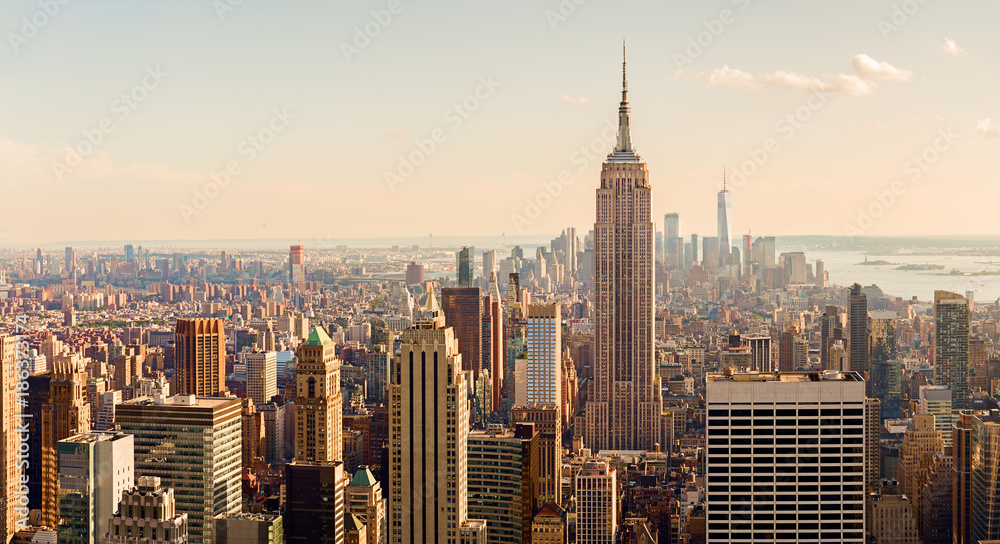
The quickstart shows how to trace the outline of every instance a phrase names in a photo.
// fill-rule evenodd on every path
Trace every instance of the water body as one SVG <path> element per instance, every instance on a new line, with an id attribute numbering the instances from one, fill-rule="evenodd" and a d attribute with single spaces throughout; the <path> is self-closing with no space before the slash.
<path id="1" fill-rule="evenodd" d="M 991 256 L 913 255 L 906 254 L 890 255 L 868 254 L 868 261 L 884 260 L 895 264 L 885 265 L 860 265 L 865 259 L 865 253 L 856 251 L 814 250 L 805 252 L 807 260 L 814 267 L 817 259 L 823 260 L 831 284 L 848 286 L 856 282 L 866 286 L 876 284 L 888 295 L 909 299 L 915 296 L 922 301 L 931 301 L 935 290 L 952 291 L 963 295 L 968 291 L 975 291 L 975 300 L 981 303 L 993 302 L 1000 298 L 1000 275 L 961 276 L 949 274 L 953 269 L 964 273 L 988 271 L 1000 273 L 1000 257 Z M 910 270 L 897 270 L 897 267 L 906 264 L 931 264 L 943 266 L 943 270 L 926 271 Z"/>

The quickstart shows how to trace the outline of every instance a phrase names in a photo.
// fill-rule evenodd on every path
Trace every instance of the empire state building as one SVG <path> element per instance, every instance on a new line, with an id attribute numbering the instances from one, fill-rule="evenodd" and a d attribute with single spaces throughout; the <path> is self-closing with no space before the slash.
<path id="1" fill-rule="evenodd" d="M 593 450 L 653 450 L 656 443 L 661 443 L 662 395 L 655 367 L 654 346 L 654 228 L 651 218 L 651 188 L 647 166 L 633 149 L 630 136 L 630 114 L 623 58 L 623 83 L 617 143 L 602 167 L 600 186 L 597 190 L 597 206 L 595 228 L 595 367 L 594 388 L 586 406 L 586 445 Z"/>

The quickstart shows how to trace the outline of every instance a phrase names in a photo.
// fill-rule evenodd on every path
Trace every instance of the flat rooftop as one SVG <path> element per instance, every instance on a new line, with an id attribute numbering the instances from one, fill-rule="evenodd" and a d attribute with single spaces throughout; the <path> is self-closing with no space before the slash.
<path id="1" fill-rule="evenodd" d="M 706 383 L 721 382 L 800 382 L 839 381 L 862 381 L 860 375 L 855 372 L 845 372 L 829 371 L 819 372 L 814 371 L 810 372 L 735 372 L 731 374 L 715 372 L 711 372 L 706 375 Z"/>
<path id="2" fill-rule="evenodd" d="M 127 405 L 152 406 L 156 405 L 170 407 L 215 408 L 235 401 L 240 403 L 241 399 L 237 397 L 197 397 L 186 395 L 177 395 L 163 399 L 159 404 L 154 399 L 154 397 L 146 396 L 139 397 L 132 400 L 121 403 Z"/>

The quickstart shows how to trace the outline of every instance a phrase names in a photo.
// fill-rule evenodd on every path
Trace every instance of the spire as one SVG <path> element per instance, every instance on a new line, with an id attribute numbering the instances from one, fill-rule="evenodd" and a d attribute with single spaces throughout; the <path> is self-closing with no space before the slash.
<path id="1" fill-rule="evenodd" d="M 625 43 L 623 39 L 623 69 L 622 92 L 622 99 L 619 110 L 619 128 L 617 142 L 614 152 L 632 152 L 629 122 L 629 108 L 627 98 L 626 58 L 625 55 Z"/>

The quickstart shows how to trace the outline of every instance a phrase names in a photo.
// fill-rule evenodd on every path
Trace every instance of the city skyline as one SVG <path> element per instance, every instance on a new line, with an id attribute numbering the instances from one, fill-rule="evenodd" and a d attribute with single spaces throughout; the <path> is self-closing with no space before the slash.
<path id="1" fill-rule="evenodd" d="M 646 114 L 633 128 L 651 168 L 661 173 L 651 215 L 679 212 L 688 232 L 714 232 L 713 196 L 720 188 L 719 165 L 729 168 L 734 239 L 745 233 L 844 235 L 852 224 L 868 235 L 984 234 L 963 217 L 990 212 L 986 199 L 965 199 L 962 211 L 929 213 L 943 195 L 989 191 L 988 166 L 998 141 L 992 91 L 1000 81 L 990 52 L 988 27 L 930 3 L 898 15 L 893 4 L 841 3 L 835 11 L 787 2 L 766 5 L 740 0 L 714 6 L 635 3 L 624 9 L 590 3 L 516 3 L 488 8 L 437 3 L 350 6 L 190 4 L 128 6 L 96 2 L 75 10 L 64 7 L 32 32 L 35 3 L 6 3 L 0 11 L 11 23 L 0 63 L 10 67 L 13 83 L 0 96 L 21 107 L 8 112 L 0 137 L 0 174 L 16 182 L 20 199 L 43 201 L 55 215 L 69 216 L 81 209 L 113 208 L 115 213 L 92 215 L 72 230 L 80 239 L 328 238 L 342 236 L 388 236 L 410 230 L 415 209 L 435 205 L 434 193 L 461 194 L 451 214 L 422 214 L 418 229 L 441 234 L 536 234 L 585 227 L 599 165 L 613 144 L 613 113 L 608 110 L 619 40 L 628 39 L 634 87 L 632 102 Z M 27 207 L 17 207 L 0 225 L 4 245 L 29 245 L 68 238 L 63 228 L 31 221 Z M 399 157 L 416 152 L 438 129 L 441 139 L 411 175 L 399 175 Z M 331 215 L 324 204 L 346 198 L 381 202 L 389 220 L 373 220 L 364 206 L 341 206 Z M 64 147 L 88 140 L 101 140 L 78 167 L 67 164 Z M 884 213 L 867 224 L 856 209 L 877 209 L 894 180 L 904 182 Z M 828 222 L 817 223 L 807 187 L 836 187 L 823 195 Z M 193 192 L 229 168 L 230 182 L 200 203 Z M 289 197 L 301 213 L 280 214 L 282 202 L 256 197 L 271 190 Z M 1000 6 L 983 1 L 980 21 L 994 20 Z M 908 161 L 925 152 L 934 159 L 925 172 Z M 423 32 L 441 33 L 442 43 L 420 41 Z M 525 199 L 547 204 L 533 218 Z M 481 168 L 501 156 L 513 158 L 500 167 Z M 615 37 L 593 41 L 596 26 Z M 467 24 L 489 15 L 498 25 Z M 743 168 L 756 152 L 763 166 Z M 112 47 L 123 38 L 131 43 L 127 51 Z M 465 48 L 448 45 L 473 36 Z M 188 40 L 175 40 L 182 27 Z"/>

